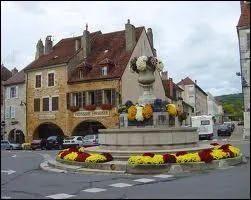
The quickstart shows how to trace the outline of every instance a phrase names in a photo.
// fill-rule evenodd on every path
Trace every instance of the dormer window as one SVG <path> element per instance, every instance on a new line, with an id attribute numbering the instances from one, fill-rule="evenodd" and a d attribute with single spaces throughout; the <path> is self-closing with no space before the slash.
<path id="1" fill-rule="evenodd" d="M 78 71 L 78 75 L 80 79 L 83 78 L 84 74 L 84 73 L 83 69 L 79 69 Z"/>
<path id="2" fill-rule="evenodd" d="M 101 69 L 101 75 L 103 76 L 107 76 L 107 66 L 103 67 Z"/>

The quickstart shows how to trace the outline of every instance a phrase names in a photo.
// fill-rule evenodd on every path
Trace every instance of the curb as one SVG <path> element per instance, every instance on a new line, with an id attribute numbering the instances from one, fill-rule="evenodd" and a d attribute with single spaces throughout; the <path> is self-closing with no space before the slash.
<path id="1" fill-rule="evenodd" d="M 112 162 L 108 163 L 81 163 L 73 161 L 69 161 L 63 160 L 57 157 L 56 160 L 49 160 L 44 162 L 39 165 L 43 170 L 56 172 L 63 173 L 71 172 L 78 173 L 90 172 L 97 173 L 104 173 L 127 174 L 157 174 L 161 173 L 176 174 L 174 175 L 188 173 L 199 171 L 203 171 L 215 169 L 226 169 L 230 168 L 235 165 L 243 163 L 247 163 L 247 158 L 242 154 L 237 157 L 219 160 L 214 160 L 210 163 L 199 162 L 195 163 L 174 164 L 168 163 L 170 164 L 152 165 L 139 165 L 117 164 L 112 164 Z"/>

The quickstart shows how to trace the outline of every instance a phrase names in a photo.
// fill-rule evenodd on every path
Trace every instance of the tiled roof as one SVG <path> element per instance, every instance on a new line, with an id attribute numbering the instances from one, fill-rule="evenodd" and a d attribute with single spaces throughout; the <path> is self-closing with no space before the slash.
<path id="1" fill-rule="evenodd" d="M 117 78 L 121 77 L 130 58 L 133 51 L 126 51 L 125 32 L 124 30 L 110 33 L 97 35 L 95 40 L 92 44 L 91 48 L 91 52 L 85 61 L 91 65 L 91 70 L 81 80 L 77 78 L 76 68 L 73 72 L 73 76 L 70 78 L 69 82 L 83 81 L 97 79 L 104 79 Z M 108 70 L 107 76 L 101 76 L 101 66 L 107 62 L 116 65 Z M 136 30 L 136 42 L 137 42 L 144 28 L 145 27 L 137 27 Z"/>
<path id="2" fill-rule="evenodd" d="M 77 68 L 74 69 L 71 76 L 69 78 L 69 83 L 79 81 L 87 80 L 100 79 L 104 79 L 117 78 L 121 77 L 130 58 L 133 51 L 126 51 L 125 34 L 125 30 L 122 31 L 120 31 L 103 34 L 100 31 L 98 32 L 91 33 L 91 52 L 89 56 L 84 60 L 82 60 L 83 64 L 85 62 L 91 64 L 91 69 L 82 80 L 77 79 Z M 34 69 L 39 69 L 47 66 L 59 64 L 66 63 L 77 53 L 75 50 L 75 41 L 76 39 L 80 40 L 82 36 L 78 36 L 78 37 L 63 39 L 56 44 L 53 48 L 53 51 L 47 55 L 43 55 L 38 59 L 34 61 L 25 68 L 25 70 Z M 107 76 L 101 76 L 101 67 L 103 63 L 104 65 L 106 60 L 113 64 L 114 62 L 115 66 L 110 68 Z M 139 27 L 135 28 L 136 34 L 136 43 L 145 27 Z M 78 67 L 82 67 L 79 64 Z"/>
<path id="3" fill-rule="evenodd" d="M 24 70 L 20 70 L 22 71 L 18 72 L 15 74 L 10 78 L 6 81 L 5 81 L 3 85 L 5 86 L 9 85 L 20 84 L 25 82 L 25 75 Z"/>
<path id="4" fill-rule="evenodd" d="M 250 25 L 250 0 L 248 5 L 248 3 L 244 3 L 244 1 L 240 1 L 241 7 L 241 13 L 238 23 L 237 27 L 247 26 Z"/>
<path id="5" fill-rule="evenodd" d="M 67 38 L 63 39 L 58 42 L 53 48 L 52 52 L 46 55 L 44 55 L 40 56 L 37 60 L 35 60 L 26 67 L 25 70 L 36 69 L 38 69 L 42 67 L 60 64 L 65 63 L 67 63 L 71 57 L 75 54 L 76 54 L 75 47 L 75 40 L 79 40 L 80 42 L 81 36 L 77 36 L 79 37 Z M 97 34 L 101 34 L 101 32 L 100 31 L 89 34 L 91 35 L 91 40 L 93 40 Z"/>
<path id="6" fill-rule="evenodd" d="M 12 75 L 12 72 L 5 67 L 3 66 L 5 65 L 1 64 L 1 81 L 5 81 L 9 79 Z"/>
<path id="7" fill-rule="evenodd" d="M 176 84 L 179 85 L 195 85 L 201 92 L 205 94 L 205 96 L 208 96 L 206 92 L 200 88 L 197 84 L 188 77 L 186 77 L 186 78 L 181 80 L 181 81 Z"/>

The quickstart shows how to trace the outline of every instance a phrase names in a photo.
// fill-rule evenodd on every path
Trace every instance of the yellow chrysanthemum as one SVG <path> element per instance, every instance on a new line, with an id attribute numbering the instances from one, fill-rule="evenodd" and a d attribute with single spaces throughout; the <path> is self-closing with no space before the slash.
<path id="1" fill-rule="evenodd" d="M 229 151 L 230 149 L 234 154 L 234 156 L 239 156 L 240 154 L 240 149 L 236 147 L 230 145 L 229 147 Z"/>
<path id="2" fill-rule="evenodd" d="M 135 120 L 136 115 L 137 111 L 136 106 L 133 105 L 129 107 L 128 112 L 128 120 L 132 121 Z"/>
<path id="3" fill-rule="evenodd" d="M 195 153 L 190 153 L 183 155 L 177 156 L 176 158 L 176 162 L 179 163 L 194 162 L 199 162 L 201 161 L 200 157 L 197 152 Z"/>
<path id="4" fill-rule="evenodd" d="M 151 105 L 150 104 L 146 104 L 143 108 L 142 113 L 144 118 L 147 119 L 151 117 L 153 113 L 153 110 Z"/>
<path id="5" fill-rule="evenodd" d="M 167 107 L 167 112 L 168 112 L 170 116 L 176 116 L 177 115 L 177 111 L 176 106 L 175 104 L 168 104 Z"/>
<path id="6" fill-rule="evenodd" d="M 88 157 L 85 161 L 86 162 L 97 163 L 101 163 L 106 161 L 106 157 L 104 155 L 98 154 L 92 154 L 92 155 Z"/>
<path id="7" fill-rule="evenodd" d="M 76 152 L 72 152 L 70 153 L 65 156 L 64 157 L 65 160 L 72 160 L 73 161 L 78 155 L 78 153 Z"/>
<path id="8" fill-rule="evenodd" d="M 210 153 L 213 157 L 213 159 L 217 160 L 227 158 L 228 157 L 228 153 L 224 152 L 220 149 L 213 149 L 211 153 Z"/>

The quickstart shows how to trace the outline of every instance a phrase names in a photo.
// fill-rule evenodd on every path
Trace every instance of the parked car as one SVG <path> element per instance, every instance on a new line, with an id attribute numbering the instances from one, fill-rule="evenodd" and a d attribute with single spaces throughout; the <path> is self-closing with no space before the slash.
<path id="1" fill-rule="evenodd" d="M 98 138 L 98 134 L 92 134 L 84 136 L 84 143 L 83 145 L 84 147 L 97 146 L 99 145 Z"/>
<path id="2" fill-rule="evenodd" d="M 1 140 L 1 149 L 8 150 L 21 150 L 22 149 L 22 145 L 18 143 L 11 143 L 10 141 L 6 140 Z"/>
<path id="3" fill-rule="evenodd" d="M 31 149 L 34 150 L 38 149 L 42 149 L 42 150 L 46 148 L 46 139 L 35 139 L 37 140 L 33 140 L 31 144 Z"/>
<path id="4" fill-rule="evenodd" d="M 244 125 L 244 121 L 240 121 L 236 124 L 239 126 L 240 126 Z"/>
<path id="5" fill-rule="evenodd" d="M 222 136 L 223 135 L 227 136 L 231 136 L 231 131 L 232 133 L 231 128 L 228 124 L 223 124 L 219 126 L 217 132 L 218 136 Z"/>
<path id="6" fill-rule="evenodd" d="M 65 138 L 63 141 L 63 146 L 64 148 L 68 148 L 73 146 L 78 148 L 79 147 L 83 147 L 84 143 L 84 137 L 82 136 L 70 136 L 72 137 Z"/>
<path id="7" fill-rule="evenodd" d="M 235 128 L 235 124 L 232 122 L 225 122 L 222 124 L 225 124 L 229 126 L 231 130 L 231 132 L 233 132 Z"/>
<path id="8" fill-rule="evenodd" d="M 56 136 L 49 136 L 46 140 L 46 150 L 53 149 L 62 149 L 63 147 L 63 142 L 64 136 L 58 135 Z"/>

